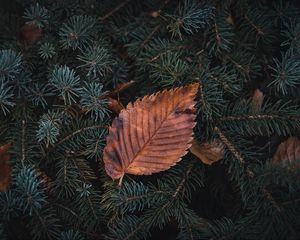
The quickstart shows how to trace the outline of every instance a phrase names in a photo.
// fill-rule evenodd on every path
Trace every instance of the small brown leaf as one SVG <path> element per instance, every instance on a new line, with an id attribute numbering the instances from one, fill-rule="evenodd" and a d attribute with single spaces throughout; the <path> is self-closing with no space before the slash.
<path id="1" fill-rule="evenodd" d="M 53 182 L 51 178 L 47 175 L 45 171 L 44 171 L 39 168 L 35 169 L 37 170 L 37 172 L 42 180 L 42 183 L 46 190 L 50 192 L 51 192 L 51 191 L 53 187 Z"/>
<path id="2" fill-rule="evenodd" d="M 232 16 L 230 13 L 226 19 L 226 22 L 230 24 L 230 25 L 234 25 L 234 21 Z"/>
<path id="3" fill-rule="evenodd" d="M 252 106 L 254 111 L 258 111 L 260 110 L 263 103 L 264 97 L 264 95 L 262 91 L 258 89 L 257 88 L 254 92 L 253 96 L 252 97 Z"/>
<path id="4" fill-rule="evenodd" d="M 9 150 L 11 148 L 11 144 L 7 144 L 0 147 L 0 192 L 4 192 L 8 190 L 11 180 L 11 168 L 9 163 L 10 159 L 10 155 Z"/>
<path id="5" fill-rule="evenodd" d="M 28 45 L 32 45 L 40 39 L 42 35 L 42 29 L 37 26 L 36 23 L 32 22 L 30 22 L 25 24 L 24 24 L 21 29 L 21 33 L 23 38 Z"/>
<path id="6" fill-rule="evenodd" d="M 195 103 L 194 99 L 198 90 L 199 84 L 192 84 L 187 86 L 153 94 L 133 103 L 129 103 L 126 108 L 121 111 L 119 117 L 114 120 L 111 127 L 109 128 L 109 132 L 103 158 L 107 174 L 113 179 L 122 179 L 125 173 L 140 175 L 148 175 L 168 169 L 179 161 L 187 153 L 187 149 L 191 146 L 191 142 L 193 138 L 193 129 L 195 125 Z"/>
<path id="7" fill-rule="evenodd" d="M 156 18 L 160 16 L 161 12 L 162 11 L 158 10 L 157 11 L 153 11 L 149 14 L 154 18 Z"/>
<path id="8" fill-rule="evenodd" d="M 224 158 L 224 147 L 223 143 L 219 140 L 214 140 L 213 142 L 209 143 L 204 143 L 200 144 L 197 140 L 194 139 L 192 143 L 192 145 L 190 149 L 191 153 L 195 155 L 197 157 L 204 163 L 210 165 L 213 163 L 218 161 Z"/>
<path id="9" fill-rule="evenodd" d="M 282 142 L 278 147 L 272 159 L 273 162 L 281 162 L 285 165 L 288 162 L 292 163 L 293 162 L 296 160 L 300 160 L 300 140 L 296 137 L 289 137 L 286 141 Z"/>
<path id="10" fill-rule="evenodd" d="M 119 114 L 122 109 L 124 109 L 124 107 L 121 102 L 117 100 L 110 97 L 107 97 L 108 101 L 109 101 L 108 106 L 109 108 L 117 114 Z"/>

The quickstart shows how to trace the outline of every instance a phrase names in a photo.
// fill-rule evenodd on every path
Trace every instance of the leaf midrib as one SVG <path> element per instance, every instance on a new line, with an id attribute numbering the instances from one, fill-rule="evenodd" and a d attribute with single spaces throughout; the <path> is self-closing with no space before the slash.
<path id="1" fill-rule="evenodd" d="M 138 151 L 130 162 L 130 163 L 125 169 L 125 173 L 126 171 L 126 170 L 130 168 L 131 165 L 134 161 L 146 147 L 156 134 L 159 130 L 163 124 L 163 123 L 167 121 L 170 115 L 174 113 L 175 109 L 178 107 L 179 101 L 170 112 L 161 122 L 157 128 L 154 132 L 144 144 L 142 148 Z"/>

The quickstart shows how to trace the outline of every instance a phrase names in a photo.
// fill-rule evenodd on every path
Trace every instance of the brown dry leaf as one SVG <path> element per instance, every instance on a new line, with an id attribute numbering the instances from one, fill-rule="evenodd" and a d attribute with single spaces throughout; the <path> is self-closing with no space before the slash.
<path id="1" fill-rule="evenodd" d="M 296 137 L 290 137 L 285 141 L 280 144 L 277 149 L 272 159 L 273 162 L 281 162 L 285 164 L 287 162 L 293 162 L 296 160 L 300 160 L 300 140 Z"/>
<path id="2" fill-rule="evenodd" d="M 109 129 L 109 133 L 103 157 L 107 174 L 113 179 L 120 179 L 120 183 L 125 173 L 140 175 L 147 175 L 166 170 L 181 160 L 181 157 L 185 155 L 193 139 L 193 129 L 195 125 L 195 103 L 194 99 L 198 90 L 199 84 L 191 84 L 187 86 L 157 93 L 136 101 L 134 104 L 130 103 L 126 108 L 122 110 L 118 118 L 114 119 L 112 125 Z"/>
<path id="3" fill-rule="evenodd" d="M 260 110 L 263 103 L 264 97 L 264 95 L 262 91 L 258 89 L 257 88 L 254 92 L 253 96 L 252 97 L 252 102 L 253 110 L 258 111 Z"/>
<path id="4" fill-rule="evenodd" d="M 210 142 L 200 144 L 197 140 L 194 139 L 192 143 L 192 145 L 190 149 L 191 153 L 195 155 L 197 157 L 204 163 L 210 165 L 213 163 L 218 161 L 224 158 L 224 147 L 223 143 L 219 140 L 213 140 L 215 141 L 208 143 Z"/>
<path id="5" fill-rule="evenodd" d="M 0 147 L 0 192 L 4 192 L 8 190 L 11 180 L 11 168 L 9 163 L 10 159 L 10 155 L 9 150 L 11 146 L 11 144 L 7 144 Z"/>
<path id="6" fill-rule="evenodd" d="M 23 38 L 28 45 L 32 45 L 38 41 L 42 36 L 42 29 L 37 26 L 36 23 L 32 22 L 30 22 L 25 24 L 24 24 L 21 29 L 21 33 Z"/>
<path id="7" fill-rule="evenodd" d="M 53 182 L 51 178 L 47 175 L 45 171 L 44 171 L 39 168 L 35 169 L 37 170 L 37 172 L 42 180 L 42 183 L 46 190 L 50 192 L 51 191 L 53 186 Z"/>
<path id="8" fill-rule="evenodd" d="M 153 11 L 149 14 L 154 18 L 156 18 L 160 16 L 161 12 L 162 11 L 158 10 L 157 11 Z"/>
<path id="9" fill-rule="evenodd" d="M 227 23 L 232 24 L 230 25 L 234 25 L 234 21 L 232 16 L 230 13 L 226 19 Z"/>
<path id="10" fill-rule="evenodd" d="M 123 104 L 119 101 L 110 97 L 107 97 L 108 101 L 109 101 L 108 106 L 111 110 L 117 114 L 119 114 L 122 109 L 124 109 L 124 108 Z"/>

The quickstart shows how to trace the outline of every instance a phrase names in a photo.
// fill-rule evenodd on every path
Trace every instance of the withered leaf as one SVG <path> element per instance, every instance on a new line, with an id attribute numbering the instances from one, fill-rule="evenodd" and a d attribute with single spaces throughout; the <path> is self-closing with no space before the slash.
<path id="1" fill-rule="evenodd" d="M 293 162 L 296 160 L 300 160 L 300 140 L 296 137 L 289 137 L 286 141 L 282 142 L 278 147 L 272 159 L 273 162 L 281 162 L 284 164 L 288 162 Z"/>
<path id="2" fill-rule="evenodd" d="M 252 99 L 252 109 L 255 111 L 259 111 L 261 108 L 263 103 L 264 97 L 264 95 L 262 91 L 258 89 L 256 89 L 253 94 Z"/>
<path id="3" fill-rule="evenodd" d="M 150 12 L 150 16 L 153 16 L 151 17 L 156 18 L 160 16 L 161 12 L 160 10 L 156 10 L 158 11 L 154 11 Z"/>
<path id="4" fill-rule="evenodd" d="M 9 150 L 11 146 L 11 144 L 6 144 L 0 147 L 0 192 L 4 192 L 8 190 L 11 180 L 11 169 L 9 161 L 10 161 L 10 155 Z"/>
<path id="5" fill-rule="evenodd" d="M 226 19 L 226 22 L 232 25 L 234 25 L 234 20 L 232 15 L 230 13 Z"/>
<path id="6" fill-rule="evenodd" d="M 111 110 L 117 114 L 119 114 L 122 109 L 124 109 L 124 108 L 123 104 L 119 101 L 110 97 L 107 97 L 108 101 L 109 101 L 108 106 Z"/>
<path id="7" fill-rule="evenodd" d="M 37 42 L 42 36 L 42 30 L 41 28 L 37 26 L 35 22 L 29 22 L 24 24 L 21 29 L 21 33 L 23 38 L 28 45 L 31 45 Z"/>
<path id="8" fill-rule="evenodd" d="M 224 158 L 224 146 L 222 142 L 218 140 L 215 140 L 211 142 L 208 142 L 200 144 L 199 142 L 194 139 L 192 143 L 192 145 L 190 149 L 191 153 L 195 155 L 198 158 L 204 163 L 210 165 L 213 163 L 218 161 Z"/>
<path id="9" fill-rule="evenodd" d="M 44 187 L 47 191 L 51 192 L 53 185 L 53 180 L 49 177 L 45 171 L 39 168 L 36 169 L 36 170 L 38 174 L 42 181 L 41 181 Z"/>
<path id="10" fill-rule="evenodd" d="M 123 177 L 125 173 L 140 175 L 148 175 L 168 169 L 179 161 L 187 152 L 187 150 L 191 145 L 193 138 L 193 129 L 195 125 L 195 103 L 194 99 L 200 84 L 191 84 L 187 86 L 157 93 L 146 97 L 133 103 L 129 103 L 126 108 L 122 110 L 117 118 L 113 121 L 112 125 L 109 129 L 109 133 L 103 157 L 107 174 L 113 179 L 118 179 Z"/>

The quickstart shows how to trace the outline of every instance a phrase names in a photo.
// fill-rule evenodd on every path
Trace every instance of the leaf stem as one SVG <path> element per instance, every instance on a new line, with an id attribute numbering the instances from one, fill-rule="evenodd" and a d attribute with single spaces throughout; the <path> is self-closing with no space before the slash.
<path id="1" fill-rule="evenodd" d="M 123 178 L 125 174 L 122 174 L 122 175 L 119 180 L 118 186 L 121 186 L 123 179 Z"/>

